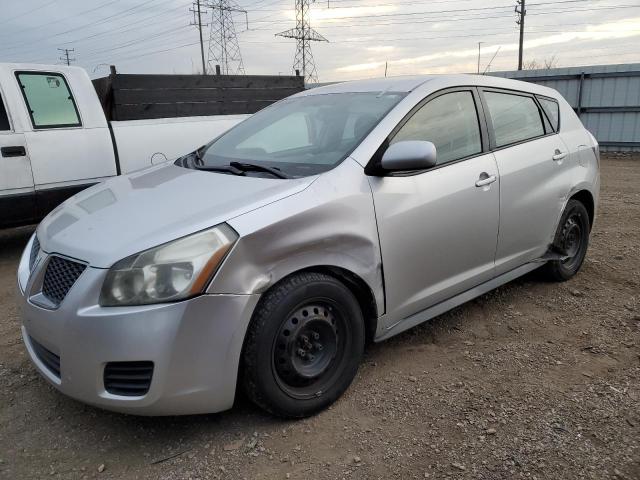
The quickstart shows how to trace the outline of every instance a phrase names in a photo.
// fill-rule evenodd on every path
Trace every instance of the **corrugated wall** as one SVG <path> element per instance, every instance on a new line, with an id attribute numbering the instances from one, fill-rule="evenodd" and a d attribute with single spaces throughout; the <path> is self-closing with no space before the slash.
<path id="1" fill-rule="evenodd" d="M 553 88 L 560 92 L 577 112 L 586 128 L 598 139 L 603 151 L 640 151 L 640 64 L 629 64 L 559 68 L 544 70 L 533 70 L 498 72 L 489 73 L 492 75 L 528 81 Z"/>

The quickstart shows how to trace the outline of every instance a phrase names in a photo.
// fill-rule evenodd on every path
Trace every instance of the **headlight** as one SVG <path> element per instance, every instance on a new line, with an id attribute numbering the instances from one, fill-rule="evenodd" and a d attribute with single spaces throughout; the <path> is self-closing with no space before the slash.
<path id="1" fill-rule="evenodd" d="M 221 224 L 213 228 L 193 234 L 128 257 L 116 263 L 110 268 L 102 288 L 100 298 L 100 305 L 105 306 L 141 305 L 180 300 L 203 292 L 227 253 L 238 237 L 237 233 L 226 224 Z"/>

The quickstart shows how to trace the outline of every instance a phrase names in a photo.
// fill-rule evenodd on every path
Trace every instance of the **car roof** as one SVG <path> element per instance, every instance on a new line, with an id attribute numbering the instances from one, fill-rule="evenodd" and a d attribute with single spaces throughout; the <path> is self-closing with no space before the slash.
<path id="1" fill-rule="evenodd" d="M 347 93 L 362 92 L 379 92 L 383 91 L 396 92 L 409 92 L 428 81 L 433 77 L 431 76 L 400 76 L 396 77 L 378 78 L 333 83 L 311 88 L 302 93 L 309 94 Z"/>
<path id="2" fill-rule="evenodd" d="M 486 75 L 458 74 L 443 74 L 441 75 L 402 76 L 342 82 L 311 88 L 295 95 L 300 96 L 341 93 L 382 92 L 399 92 L 406 93 L 421 89 L 428 89 L 432 86 L 437 89 L 460 86 L 480 86 L 510 89 L 556 97 L 557 92 L 549 88 L 527 82 Z"/>

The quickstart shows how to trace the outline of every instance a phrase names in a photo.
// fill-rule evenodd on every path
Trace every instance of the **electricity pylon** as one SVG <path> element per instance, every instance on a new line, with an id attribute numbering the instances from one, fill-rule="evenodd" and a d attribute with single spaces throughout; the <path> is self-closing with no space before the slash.
<path id="1" fill-rule="evenodd" d="M 294 71 L 301 71 L 306 83 L 317 83 L 318 79 L 317 72 L 310 44 L 313 41 L 329 42 L 326 38 L 310 27 L 309 10 L 310 4 L 315 0 L 295 0 L 296 14 L 296 27 L 277 34 L 275 36 L 297 39 L 297 46 L 293 66 Z"/>
<path id="2" fill-rule="evenodd" d="M 235 24 L 232 15 L 235 13 L 244 13 L 246 18 L 246 10 L 241 9 L 231 0 L 217 0 L 215 1 L 209 1 L 205 4 L 207 9 L 211 10 L 210 32 L 209 41 L 207 65 L 209 72 L 215 71 L 217 65 L 219 65 L 221 74 L 228 75 L 238 74 L 241 75 L 245 74 L 242 58 L 236 32 Z"/>

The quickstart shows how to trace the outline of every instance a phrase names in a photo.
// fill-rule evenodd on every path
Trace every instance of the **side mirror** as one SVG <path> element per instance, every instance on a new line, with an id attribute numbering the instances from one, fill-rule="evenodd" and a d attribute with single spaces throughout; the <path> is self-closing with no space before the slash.
<path id="1" fill-rule="evenodd" d="M 385 152 L 381 160 L 381 167 L 386 171 L 422 170 L 434 167 L 436 164 L 436 147 L 432 142 L 426 141 L 401 141 L 391 145 Z"/>

